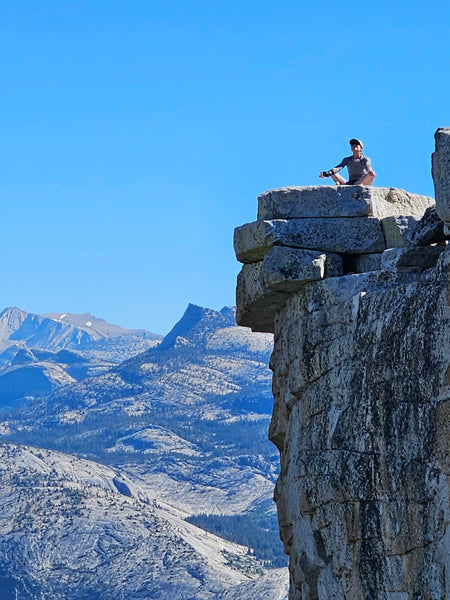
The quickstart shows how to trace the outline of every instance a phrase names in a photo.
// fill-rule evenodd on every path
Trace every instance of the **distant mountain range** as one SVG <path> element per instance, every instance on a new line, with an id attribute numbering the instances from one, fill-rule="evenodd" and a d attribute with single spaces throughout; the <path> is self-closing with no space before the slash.
<path id="1" fill-rule="evenodd" d="M 7 518 L 0 522 L 0 583 L 21 592 L 23 600 L 39 598 L 37 590 L 47 598 L 144 598 L 160 600 L 246 600 L 257 597 L 279 600 L 287 596 L 286 569 L 267 568 L 285 564 L 279 540 L 272 496 L 278 466 L 278 452 L 266 439 L 272 405 L 271 378 L 268 363 L 273 341 L 269 334 L 256 334 L 235 325 L 234 309 L 226 307 L 221 312 L 190 305 L 181 319 L 162 341 L 129 333 L 113 336 L 107 324 L 94 326 L 96 339 L 85 340 L 84 335 L 95 321 L 88 316 L 47 315 L 38 319 L 40 334 L 27 334 L 31 329 L 20 314 L 6 318 L 1 339 L 9 340 L 20 331 L 20 348 L 13 352 L 0 377 L 0 439 L 4 464 L 20 465 L 17 473 L 11 466 L 2 472 L 3 504 L 11 507 Z M 153 346 L 117 364 L 92 354 L 89 346 L 125 338 L 151 341 Z M 2 384 L 13 372 L 30 387 L 27 396 L 3 392 Z M 47 391 L 27 370 L 38 365 L 51 385 Z M 59 335 L 61 347 L 55 345 L 54 322 L 72 328 L 71 335 Z M 69 595 L 76 578 L 75 562 L 80 566 L 79 595 Z M 60 549 L 63 538 L 71 547 L 73 562 Z M 7 535 L 8 522 L 14 522 L 14 535 Z M 242 545 L 223 541 L 223 536 Z M 59 523 L 56 533 L 51 523 Z M 31 346 L 38 339 L 41 347 Z"/>
<path id="2" fill-rule="evenodd" d="M 73 314 L 54 314 L 39 315 L 28 313 L 17 308 L 7 308 L 0 313 L 0 405 L 15 406 L 26 403 L 34 398 L 47 395 L 57 388 L 88 376 L 105 372 L 115 364 L 157 345 L 161 341 L 162 336 L 143 330 L 130 330 L 111 324 L 88 313 L 79 315 Z"/>
<path id="3" fill-rule="evenodd" d="M 0 353 L 12 347 L 20 348 L 25 347 L 36 349 L 43 349 L 57 352 L 62 349 L 70 349 L 89 353 L 104 347 L 107 353 L 107 341 L 111 344 L 113 350 L 119 340 L 128 352 L 130 343 L 135 340 L 144 340 L 142 348 L 138 348 L 137 352 L 145 350 L 161 340 L 162 336 L 142 329 L 138 330 L 127 329 L 111 324 L 88 313 L 82 314 L 55 313 L 38 315 L 10 307 L 3 310 L 0 314 Z M 120 362 L 119 354 L 114 361 Z"/>

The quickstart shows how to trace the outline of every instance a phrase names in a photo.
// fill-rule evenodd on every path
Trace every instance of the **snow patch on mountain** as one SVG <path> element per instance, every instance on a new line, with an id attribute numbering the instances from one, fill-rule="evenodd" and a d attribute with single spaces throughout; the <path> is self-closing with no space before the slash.
<path id="1" fill-rule="evenodd" d="M 111 324 L 88 313 L 83 314 L 55 313 L 40 315 L 26 312 L 17 308 L 6 308 L 0 314 L 0 353 L 15 344 L 20 347 L 45 349 L 55 351 L 66 348 L 88 351 L 94 349 L 99 353 L 103 348 L 103 359 L 106 351 L 105 343 L 112 342 L 114 346 L 121 345 L 124 350 L 127 342 L 135 341 L 141 348 L 136 353 L 152 347 L 160 341 L 162 336 L 143 330 L 132 330 Z"/>

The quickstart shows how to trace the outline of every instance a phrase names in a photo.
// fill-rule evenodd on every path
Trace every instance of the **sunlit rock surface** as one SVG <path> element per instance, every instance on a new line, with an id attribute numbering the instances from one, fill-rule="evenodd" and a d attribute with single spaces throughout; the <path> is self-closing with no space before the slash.
<path id="1" fill-rule="evenodd" d="M 273 332 L 274 314 L 284 306 L 289 294 L 299 289 L 307 282 L 342 275 L 349 272 L 361 273 L 381 269 L 381 254 L 391 247 L 407 247 L 413 243 L 408 235 L 411 230 L 416 230 L 426 210 L 434 206 L 434 199 L 393 188 L 381 188 L 362 186 L 311 186 L 282 188 L 261 194 L 258 199 L 258 221 L 235 228 L 234 243 L 237 259 L 245 264 L 238 278 L 236 298 L 238 324 L 250 327 L 255 331 Z M 429 245 L 436 234 L 433 230 L 426 240 Z M 421 243 L 424 238 L 417 234 Z M 444 239 L 441 230 L 440 241 Z"/>
<path id="2" fill-rule="evenodd" d="M 450 226 L 450 127 L 444 127 L 437 130 L 435 134 L 435 151 L 432 156 L 432 171 L 435 188 L 435 192 L 437 207 L 437 211 L 440 218 L 444 221 L 447 232 Z"/>
<path id="3" fill-rule="evenodd" d="M 275 408 L 270 430 L 271 437 L 280 450 L 282 471 L 276 489 L 280 528 L 291 563 L 292 599 L 361 598 L 413 598 L 420 593 L 426 598 L 445 598 L 449 589 L 448 488 L 449 417 L 450 409 L 448 382 L 449 333 L 448 279 L 450 252 L 442 253 L 438 266 L 421 276 L 380 272 L 369 290 L 363 275 L 343 276 L 338 294 L 326 279 L 291 297 L 276 321 L 275 349 L 273 355 Z"/>

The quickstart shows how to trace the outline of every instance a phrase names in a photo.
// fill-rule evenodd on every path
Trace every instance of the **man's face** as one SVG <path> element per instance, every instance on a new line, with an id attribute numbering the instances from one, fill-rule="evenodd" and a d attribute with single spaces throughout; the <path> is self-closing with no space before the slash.
<path id="1" fill-rule="evenodd" d="M 353 154 L 353 156 L 359 156 L 362 152 L 362 146 L 359 144 L 355 144 L 350 146 Z"/>

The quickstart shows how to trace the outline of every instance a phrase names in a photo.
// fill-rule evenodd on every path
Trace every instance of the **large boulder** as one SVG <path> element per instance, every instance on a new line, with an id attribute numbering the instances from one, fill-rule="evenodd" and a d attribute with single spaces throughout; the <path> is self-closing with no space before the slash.
<path id="1" fill-rule="evenodd" d="M 387 247 L 379 219 L 363 217 L 351 218 L 312 218 L 304 219 L 256 221 L 237 228 L 235 232 L 235 247 L 237 259 L 243 262 L 253 262 L 263 257 L 267 250 L 276 245 L 335 253 L 348 254 L 359 254 L 381 252 Z"/>
<path id="2" fill-rule="evenodd" d="M 244 265 L 238 279 L 236 294 L 237 313 L 236 318 L 240 325 L 252 327 L 254 331 L 273 332 L 273 324 L 274 314 L 284 306 L 289 294 L 300 290 L 307 282 L 316 281 L 330 277 L 336 277 L 343 274 L 343 266 L 342 259 L 339 255 L 277 246 L 267 252 L 262 260 L 256 263 L 249 263 Z"/>
<path id="3" fill-rule="evenodd" d="M 436 206 L 430 206 L 425 212 L 421 220 L 417 222 L 415 226 L 408 231 L 407 238 L 409 242 L 409 245 L 419 246 L 423 246 L 431 244 L 444 242 L 447 238 L 444 231 L 444 224 L 437 213 Z"/>
<path id="4" fill-rule="evenodd" d="M 398 188 L 386 188 L 363 186 L 292 186 L 266 191 L 258 197 L 258 220 L 339 217 L 374 217 L 380 219 L 390 216 L 397 216 L 408 215 L 420 219 L 427 207 L 434 204 L 434 200 L 430 197 L 410 193 Z"/>

